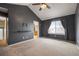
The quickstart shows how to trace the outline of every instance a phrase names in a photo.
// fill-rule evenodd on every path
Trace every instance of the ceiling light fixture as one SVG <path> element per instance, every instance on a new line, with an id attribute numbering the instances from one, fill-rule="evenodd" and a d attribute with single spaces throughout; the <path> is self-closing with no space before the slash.
<path id="1" fill-rule="evenodd" d="M 40 5 L 39 11 L 41 11 L 43 9 L 49 8 L 47 9 L 51 8 L 45 3 L 35 3 L 31 5 Z"/>
<path id="2" fill-rule="evenodd" d="M 47 5 L 46 4 L 42 4 L 40 8 L 45 9 L 47 8 Z"/>

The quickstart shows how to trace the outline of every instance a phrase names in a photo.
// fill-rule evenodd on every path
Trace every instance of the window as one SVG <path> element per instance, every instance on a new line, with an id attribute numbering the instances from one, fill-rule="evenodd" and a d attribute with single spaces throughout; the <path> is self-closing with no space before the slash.
<path id="1" fill-rule="evenodd" d="M 62 21 L 52 21 L 48 30 L 48 34 L 56 34 L 61 35 L 65 35 L 65 30 L 61 22 Z"/>

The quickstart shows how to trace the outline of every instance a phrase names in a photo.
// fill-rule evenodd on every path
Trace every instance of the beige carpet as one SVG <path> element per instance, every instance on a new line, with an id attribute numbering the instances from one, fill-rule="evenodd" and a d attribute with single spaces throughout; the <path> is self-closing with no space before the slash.
<path id="1" fill-rule="evenodd" d="M 53 39 L 47 38 L 38 38 L 40 39 L 35 39 L 37 40 L 33 39 L 27 40 L 22 42 L 11 45 L 10 45 L 7 47 L 0 47 L 0 55 L 5 56 L 73 56 L 77 55 L 75 56 L 79 55 L 79 47 L 74 44 L 66 42 Z"/>

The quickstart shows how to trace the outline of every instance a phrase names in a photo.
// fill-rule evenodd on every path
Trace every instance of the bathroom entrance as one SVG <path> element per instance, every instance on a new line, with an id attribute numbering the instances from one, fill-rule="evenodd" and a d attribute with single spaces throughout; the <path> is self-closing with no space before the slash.
<path id="1" fill-rule="evenodd" d="M 5 8 L 0 7 L 0 46 L 7 46 L 8 44 L 8 10 Z"/>
<path id="2" fill-rule="evenodd" d="M 39 22 L 37 21 L 32 22 L 34 23 L 34 39 L 38 39 L 39 37 Z"/>

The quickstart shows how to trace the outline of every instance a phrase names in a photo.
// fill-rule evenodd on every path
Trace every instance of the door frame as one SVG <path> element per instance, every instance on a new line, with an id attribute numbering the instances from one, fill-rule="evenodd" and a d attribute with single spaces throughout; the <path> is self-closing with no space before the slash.
<path id="1" fill-rule="evenodd" d="M 34 20 L 33 23 L 34 25 L 34 35 L 35 33 L 36 30 L 38 34 L 37 35 L 39 39 L 39 21 Z M 36 25 L 38 29 L 35 28 Z M 32 36 L 34 37 L 35 35 Z M 35 24 L 36 23 L 38 24 Z"/>

